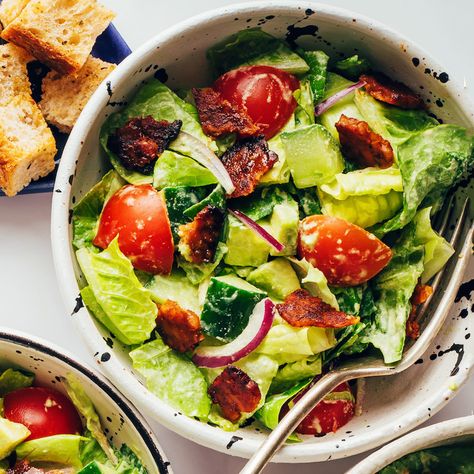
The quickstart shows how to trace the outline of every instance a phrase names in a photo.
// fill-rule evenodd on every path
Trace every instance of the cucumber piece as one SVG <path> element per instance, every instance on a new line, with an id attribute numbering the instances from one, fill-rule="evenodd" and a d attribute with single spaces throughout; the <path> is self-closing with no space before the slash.
<path id="1" fill-rule="evenodd" d="M 335 175 L 343 171 L 344 167 L 344 161 L 337 143 L 328 131 L 321 124 L 315 124 L 288 132 L 282 133 L 281 138 L 285 152 L 286 158 L 296 187 L 301 189 L 320 185 L 332 181 Z"/>
<path id="2" fill-rule="evenodd" d="M 221 185 L 217 185 L 207 197 L 203 198 L 198 202 L 192 204 L 187 208 L 184 209 L 183 214 L 190 219 L 194 219 L 195 216 L 203 209 L 207 206 L 211 206 L 216 207 L 224 211 L 226 210 L 226 205 L 225 192 Z"/>
<path id="3" fill-rule="evenodd" d="M 235 275 L 227 275 L 219 277 L 212 277 L 207 292 L 201 317 L 201 324 L 203 332 L 208 335 L 226 342 L 233 340 L 242 332 L 247 325 L 251 314 L 256 304 L 266 297 L 266 293 L 240 278 Z"/>
<path id="4" fill-rule="evenodd" d="M 114 469 L 104 465 L 96 461 L 92 461 L 79 471 L 78 474 L 113 474 L 116 472 Z"/>

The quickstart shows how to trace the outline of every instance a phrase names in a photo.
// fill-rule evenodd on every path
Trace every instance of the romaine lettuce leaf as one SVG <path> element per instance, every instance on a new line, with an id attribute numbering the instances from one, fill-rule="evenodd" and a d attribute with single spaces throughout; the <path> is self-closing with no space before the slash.
<path id="1" fill-rule="evenodd" d="M 224 212 L 226 209 L 226 201 L 225 192 L 221 185 L 217 185 L 208 195 L 195 204 L 185 209 L 183 213 L 187 218 L 192 219 L 203 209 L 207 206 L 211 206 L 216 207 Z"/>
<path id="2" fill-rule="evenodd" d="M 91 188 L 77 204 L 73 210 L 72 224 L 73 228 L 73 237 L 72 244 L 76 249 L 87 247 L 95 252 L 99 250 L 93 246 L 92 241 L 95 237 L 97 224 L 104 205 L 111 196 L 122 187 L 125 183 L 116 171 L 112 170 L 103 176 L 101 180 Z"/>
<path id="3" fill-rule="evenodd" d="M 157 161 L 154 170 L 153 184 L 157 189 L 161 189 L 167 187 L 188 186 L 193 187 L 205 186 L 211 184 L 216 184 L 218 181 L 212 172 L 191 158 L 172 151 L 166 150 Z"/>
<path id="4" fill-rule="evenodd" d="M 25 371 L 9 368 L 0 373 L 0 398 L 4 397 L 8 393 L 15 390 L 28 387 L 32 385 L 34 380 L 34 375 Z"/>
<path id="5" fill-rule="evenodd" d="M 311 125 L 315 123 L 315 118 L 313 101 L 313 97 L 311 88 L 310 83 L 307 79 L 300 80 L 300 89 L 294 92 L 294 96 L 298 105 L 294 113 L 295 117 L 295 127 Z"/>
<path id="6" fill-rule="evenodd" d="M 305 77 L 308 79 L 311 89 L 314 106 L 322 100 L 324 96 L 326 85 L 327 66 L 328 64 L 329 56 L 322 51 L 301 51 L 301 54 L 309 66 L 309 70 Z M 314 117 L 314 109 L 312 109 L 313 113 L 313 119 Z"/>
<path id="7" fill-rule="evenodd" d="M 207 52 L 207 56 L 213 68 L 218 75 L 242 65 L 252 65 L 256 64 L 272 66 L 294 74 L 302 74 L 308 71 L 309 67 L 303 59 L 297 54 L 291 50 L 285 42 L 272 36 L 258 28 L 252 28 L 239 31 L 211 48 Z"/>
<path id="8" fill-rule="evenodd" d="M 365 58 L 361 57 L 357 54 L 348 57 L 343 59 L 336 62 L 335 66 L 336 70 L 346 77 L 352 80 L 358 80 L 359 76 L 369 71 L 370 69 L 370 65 L 369 61 Z"/>
<path id="9" fill-rule="evenodd" d="M 300 217 L 302 219 L 305 217 L 312 215 L 321 214 L 321 204 L 318 197 L 316 187 L 311 187 L 313 188 L 299 189 L 295 188 L 290 191 L 293 196 L 298 202 Z"/>
<path id="10" fill-rule="evenodd" d="M 473 138 L 467 134 L 466 129 L 453 125 L 440 125 L 415 135 L 400 146 L 398 152 L 398 161 L 403 181 L 403 209 L 392 219 L 373 229 L 374 233 L 378 236 L 382 236 L 389 232 L 403 228 L 413 219 L 419 207 L 433 206 L 436 210 L 442 203 L 447 192 L 461 177 L 471 165 L 473 153 Z"/>
<path id="11" fill-rule="evenodd" d="M 331 287 L 330 290 L 335 296 L 337 300 L 339 306 L 339 310 L 352 315 L 359 315 L 362 300 L 364 292 L 366 285 L 358 285 L 360 286 L 348 287 Z"/>
<path id="12" fill-rule="evenodd" d="M 188 359 L 184 355 L 177 353 L 165 344 L 157 333 L 156 339 L 141 346 L 129 353 L 133 363 L 133 367 L 145 380 L 147 388 L 156 396 L 186 415 L 206 419 L 209 413 L 211 403 L 207 391 L 207 384 L 200 370 Z"/>
<path id="13" fill-rule="evenodd" d="M 148 339 L 155 326 L 155 321 L 157 309 L 148 292 L 141 284 L 134 272 L 132 264 L 120 251 L 117 238 L 115 238 L 106 250 L 96 254 L 85 248 L 79 249 L 76 253 L 79 264 L 89 285 L 88 290 L 83 290 L 82 294 L 86 304 L 92 303 L 91 309 L 99 321 L 105 326 L 122 342 L 129 345 L 140 343 Z M 101 311 L 94 311 L 96 305 L 100 307 Z"/>
<path id="14" fill-rule="evenodd" d="M 280 134 L 278 134 L 268 141 L 268 145 L 269 149 L 278 155 L 278 161 L 268 172 L 264 174 L 259 183 L 260 186 L 265 186 L 275 184 L 284 184 L 289 182 L 290 178 L 290 170 L 287 163 L 285 152 L 281 141 Z M 282 131 L 294 129 L 294 114 Z"/>
<path id="15" fill-rule="evenodd" d="M 308 377 L 312 378 L 322 372 L 322 363 L 320 355 L 314 355 L 304 359 L 290 363 L 288 363 L 280 367 L 278 372 L 273 381 L 270 389 L 271 393 L 276 393 L 284 391 L 290 388 L 299 382 L 308 379 Z"/>
<path id="16" fill-rule="evenodd" d="M 273 186 L 262 188 L 257 190 L 249 196 L 235 199 L 232 200 L 232 208 L 239 210 L 255 221 L 257 221 L 272 214 L 273 210 L 276 205 L 286 201 L 290 198 L 287 193 L 277 186 Z"/>

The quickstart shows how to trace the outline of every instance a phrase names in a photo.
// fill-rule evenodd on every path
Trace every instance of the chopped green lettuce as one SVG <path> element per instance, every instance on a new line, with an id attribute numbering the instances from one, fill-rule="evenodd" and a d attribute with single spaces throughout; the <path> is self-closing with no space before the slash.
<path id="1" fill-rule="evenodd" d="M 295 188 L 292 194 L 297 201 L 299 206 L 300 218 L 302 219 L 307 216 L 321 214 L 321 204 L 318 197 L 316 187 L 311 187 L 313 188 L 299 189 Z"/>
<path id="2" fill-rule="evenodd" d="M 212 172 L 191 158 L 172 151 L 166 150 L 157 161 L 154 170 L 153 184 L 158 190 L 166 187 L 187 186 L 195 187 L 204 186 L 212 184 L 217 184 L 218 181 Z"/>
<path id="3" fill-rule="evenodd" d="M 370 69 L 370 65 L 369 61 L 365 58 L 361 57 L 357 54 L 348 57 L 343 59 L 336 62 L 335 67 L 338 72 L 352 80 L 358 80 L 361 74 L 367 73 Z"/>
<path id="4" fill-rule="evenodd" d="M 314 109 L 312 92 L 311 88 L 310 83 L 307 79 L 300 80 L 300 89 L 294 92 L 294 96 L 298 105 L 295 111 L 295 127 L 311 125 L 315 123 Z"/>
<path id="5" fill-rule="evenodd" d="M 358 285 L 360 286 L 348 287 L 331 287 L 330 290 L 335 296 L 337 300 L 340 310 L 348 314 L 355 315 L 359 315 L 362 300 L 365 288 L 365 285 Z"/>
<path id="6" fill-rule="evenodd" d="M 100 253 L 94 253 L 85 248 L 79 249 L 76 254 L 81 269 L 89 285 L 86 290 L 81 293 L 86 304 L 93 303 L 89 307 L 99 321 L 122 342 L 129 345 L 141 343 L 150 337 L 151 333 L 154 328 L 157 309 L 148 292 L 141 284 L 134 272 L 132 264 L 120 251 L 117 237 L 110 244 L 108 248 Z M 93 311 L 99 307 L 99 311 Z"/>
<path id="7" fill-rule="evenodd" d="M 195 416 L 203 419 L 207 418 L 210 408 L 210 401 L 207 391 L 207 384 L 200 370 L 185 356 L 177 353 L 165 344 L 157 333 L 156 339 L 141 346 L 129 352 L 133 363 L 133 367 L 145 380 L 147 388 L 160 399 L 188 416 Z"/>
<path id="8" fill-rule="evenodd" d="M 447 192 L 461 177 L 471 165 L 473 153 L 473 138 L 467 134 L 466 129 L 453 125 L 441 125 L 428 129 L 411 137 L 400 146 L 398 152 L 398 161 L 403 181 L 403 208 L 396 216 L 374 229 L 374 233 L 378 236 L 382 236 L 389 232 L 403 228 L 414 218 L 418 208 L 433 206 L 436 210 L 441 205 Z"/>
<path id="9" fill-rule="evenodd" d="M 271 186 L 258 189 L 249 196 L 235 199 L 232 200 L 232 208 L 237 209 L 253 220 L 257 221 L 272 214 L 273 211 L 276 205 L 285 202 L 290 198 L 287 193 L 277 186 Z"/>
<path id="10" fill-rule="evenodd" d="M 293 74 L 302 74 L 308 71 L 309 67 L 304 60 L 297 54 L 291 50 L 285 42 L 272 36 L 258 28 L 253 28 L 240 31 L 222 41 L 211 48 L 207 52 L 207 56 L 213 68 L 218 75 L 235 68 L 239 66 L 248 65 L 266 65 L 278 68 Z"/>
<path id="11" fill-rule="evenodd" d="M 214 273 L 217 268 L 228 251 L 227 246 L 223 243 L 219 241 L 214 258 L 214 262 L 197 264 L 186 261 L 183 257 L 178 257 L 178 266 L 185 272 L 188 279 L 193 285 L 197 285 L 201 283 Z"/>
<path id="12" fill-rule="evenodd" d="M 8 393 L 15 390 L 28 387 L 32 385 L 34 380 L 34 375 L 24 371 L 10 368 L 0 373 L 0 398 L 4 397 Z"/>
<path id="13" fill-rule="evenodd" d="M 278 155 L 278 160 L 268 172 L 264 174 L 259 183 L 259 185 L 264 186 L 275 184 L 284 184 L 289 182 L 290 178 L 290 170 L 287 163 L 284 149 L 281 140 L 280 133 L 268 141 L 269 149 Z M 294 116 L 291 117 L 290 123 L 294 122 Z M 286 131 L 288 124 L 284 127 L 283 131 Z M 291 125 L 288 129 L 294 129 Z"/>
<path id="14" fill-rule="evenodd" d="M 322 51 L 302 51 L 301 54 L 309 66 L 309 70 L 305 77 L 307 78 L 310 84 L 314 106 L 317 104 L 323 99 L 326 87 L 326 82 L 327 68 L 329 57 L 327 54 Z M 314 116 L 314 109 L 313 111 L 313 118 Z"/>
<path id="15" fill-rule="evenodd" d="M 108 199 L 126 183 L 124 181 L 116 171 L 112 170 L 103 176 L 103 178 L 89 190 L 73 209 L 72 225 L 73 229 L 73 237 L 72 244 L 76 249 L 87 247 L 92 250 L 99 251 L 93 246 L 92 242 L 95 236 L 99 218 L 103 208 Z"/>
<path id="16" fill-rule="evenodd" d="M 184 209 L 183 213 L 187 218 L 192 219 L 203 209 L 207 206 L 212 206 L 218 208 L 224 212 L 226 209 L 226 201 L 225 192 L 221 185 L 217 185 L 211 192 L 211 193 L 204 197 L 198 202 L 185 209 Z"/>
<path id="17" fill-rule="evenodd" d="M 307 380 L 309 376 L 312 378 L 322 372 L 322 363 L 320 355 L 313 355 L 301 360 L 286 364 L 280 367 L 278 372 L 273 381 L 271 387 L 271 393 L 277 393 L 289 389 L 296 384 L 303 380 Z"/>

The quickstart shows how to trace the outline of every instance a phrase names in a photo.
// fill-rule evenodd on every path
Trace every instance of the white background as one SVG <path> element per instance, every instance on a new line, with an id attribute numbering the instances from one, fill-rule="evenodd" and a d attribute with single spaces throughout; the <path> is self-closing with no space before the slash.
<path id="1" fill-rule="evenodd" d="M 57 288 L 61 283 L 61 274 L 56 281 L 53 269 L 50 245 L 50 194 L 17 197 L 10 199 L 0 197 L 0 325 L 22 330 L 52 341 L 66 348 L 88 363 L 94 363 L 64 310 Z M 444 65 L 451 78 L 467 85 L 474 84 L 474 35 L 473 31 L 474 5 L 473 0 L 400 0 L 396 1 L 364 0 L 332 0 L 331 4 L 347 8 L 372 17 L 387 24 L 418 43 Z M 179 21 L 206 10 L 233 3 L 226 0 L 102 0 L 117 12 L 116 25 L 133 50 L 155 34 Z M 155 424 L 156 432 L 176 474 L 206 474 L 237 473 L 245 461 L 211 451 L 186 440 Z M 281 464 L 270 466 L 265 472 L 272 474 L 296 472 L 303 474 L 322 472 L 329 474 L 343 473 L 364 456 L 360 455 L 349 459 L 321 464 L 310 464 L 295 466 Z M 460 392 L 456 399 L 431 419 L 431 423 L 473 413 L 474 380 L 471 380 Z"/>

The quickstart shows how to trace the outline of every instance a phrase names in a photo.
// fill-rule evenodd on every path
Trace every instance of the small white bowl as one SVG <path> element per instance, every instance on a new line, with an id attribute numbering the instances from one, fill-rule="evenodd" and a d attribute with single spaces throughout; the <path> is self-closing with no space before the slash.
<path id="1" fill-rule="evenodd" d="M 425 449 L 467 441 L 474 442 L 474 415 L 450 420 L 435 424 L 413 432 L 396 440 L 377 451 L 348 471 L 346 474 L 375 474 L 386 466 L 408 454 Z"/>
<path id="2" fill-rule="evenodd" d="M 171 474 L 172 470 L 155 436 L 140 414 L 118 392 L 107 380 L 88 367 L 80 363 L 70 354 L 48 342 L 8 328 L 0 327 L 0 367 L 8 368 L 9 366 L 21 368 L 35 375 L 35 381 L 42 386 L 51 387 L 64 393 L 63 380 L 68 373 L 74 374 L 78 379 L 93 403 L 100 417 L 104 430 L 112 444 L 119 449 L 124 444 L 132 448 L 139 457 L 150 474 Z"/>
<path id="3" fill-rule="evenodd" d="M 444 121 L 472 127 L 474 107 L 470 107 L 463 91 L 427 53 L 394 31 L 372 20 L 344 10 L 312 2 L 263 1 L 227 7 L 200 15 L 162 32 L 128 57 L 96 92 L 80 117 L 69 139 L 60 164 L 53 198 L 52 221 L 52 247 L 58 281 L 67 310 L 90 350 L 101 364 L 101 368 L 114 384 L 148 416 L 153 417 L 170 429 L 202 445 L 236 456 L 250 457 L 267 435 L 254 424 L 230 433 L 176 413 L 174 409 L 150 393 L 133 372 L 128 354 L 115 342 L 112 349 L 104 342 L 109 335 L 81 305 L 79 289 L 84 283 L 71 243 L 70 209 L 101 177 L 111 166 L 100 151 L 98 136 L 100 128 L 106 117 L 115 111 L 137 91 L 143 81 L 156 75 L 173 87 L 203 86 L 211 82 L 211 74 L 205 53 L 208 48 L 231 34 L 247 27 L 261 26 L 264 30 L 279 37 L 299 35 L 298 44 L 307 48 L 321 48 L 333 55 L 359 53 L 367 57 L 375 67 L 404 82 L 431 101 L 442 100 L 442 108 L 436 106 L 435 111 Z M 421 362 L 401 375 L 369 380 L 363 413 L 337 432 L 321 438 L 308 437 L 302 443 L 285 445 L 274 458 L 277 462 L 313 462 L 346 457 L 378 446 L 414 428 L 444 406 L 456 393 L 456 389 L 465 382 L 473 365 L 473 350 L 465 350 L 454 372 L 457 355 L 453 350 L 467 343 L 467 334 L 472 332 L 472 318 L 464 319 L 459 316 L 461 309 L 467 314 L 471 303 L 463 297 L 452 311 L 445 328 Z M 101 362 L 101 355 L 106 352 L 112 354 L 108 362 Z M 437 354 L 441 351 L 448 351 L 441 357 Z"/>

